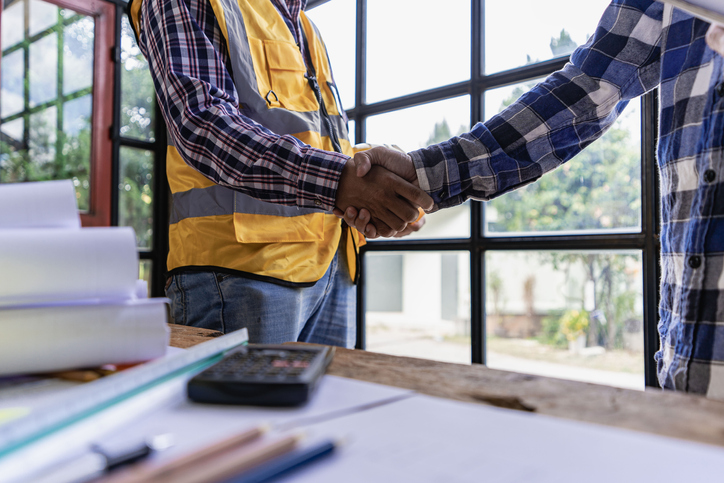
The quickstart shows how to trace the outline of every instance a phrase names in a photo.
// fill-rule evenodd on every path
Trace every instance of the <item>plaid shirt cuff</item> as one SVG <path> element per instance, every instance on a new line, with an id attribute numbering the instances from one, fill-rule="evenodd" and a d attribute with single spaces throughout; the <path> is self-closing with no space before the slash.
<path id="1" fill-rule="evenodd" d="M 335 205 L 340 178 L 344 167 L 350 157 L 343 154 L 324 151 L 316 148 L 309 148 L 301 162 L 299 174 L 297 181 L 297 207 L 316 208 L 331 212 Z"/>

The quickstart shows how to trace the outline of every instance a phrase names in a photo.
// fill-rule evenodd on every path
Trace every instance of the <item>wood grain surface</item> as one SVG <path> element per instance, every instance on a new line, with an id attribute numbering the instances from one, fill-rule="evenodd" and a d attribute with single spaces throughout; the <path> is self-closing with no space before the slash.
<path id="1" fill-rule="evenodd" d="M 173 324 L 169 324 L 171 331 L 170 340 L 170 344 L 172 347 L 187 348 L 219 336 L 224 335 L 220 332 L 212 330 Z"/>
<path id="2" fill-rule="evenodd" d="M 481 365 L 467 365 L 446 363 L 414 358 L 393 356 L 357 350 L 337 348 L 333 361 L 328 370 L 329 374 L 409 389 L 428 395 L 536 413 L 724 446 L 724 402 L 712 400 L 698 396 L 655 389 L 639 391 L 490 369 Z M 172 331 L 171 344 L 177 347 L 188 347 L 222 334 L 210 330 L 171 325 Z"/>

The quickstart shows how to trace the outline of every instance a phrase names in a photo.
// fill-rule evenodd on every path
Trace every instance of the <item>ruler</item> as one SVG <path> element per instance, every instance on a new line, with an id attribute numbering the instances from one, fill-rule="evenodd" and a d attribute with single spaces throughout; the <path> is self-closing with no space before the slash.
<path id="1" fill-rule="evenodd" d="M 182 375 L 202 370 L 221 359 L 226 352 L 248 342 L 248 334 L 245 328 L 197 345 L 181 352 L 145 363 L 106 377 L 65 390 L 46 405 L 39 406 L 29 415 L 4 424 L 0 431 L 0 461 L 18 450 L 143 392 Z"/>

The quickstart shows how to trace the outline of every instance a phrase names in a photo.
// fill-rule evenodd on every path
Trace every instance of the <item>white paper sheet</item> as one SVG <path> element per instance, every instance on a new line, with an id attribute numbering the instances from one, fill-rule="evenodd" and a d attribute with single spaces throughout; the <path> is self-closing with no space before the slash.
<path id="1" fill-rule="evenodd" d="M 405 390 L 326 375 L 316 394 L 307 406 L 295 409 L 282 409 L 205 405 L 186 402 L 182 395 L 185 379 L 170 382 L 145 395 L 146 400 L 174 402 L 151 413 L 140 402 L 144 395 L 128 401 L 127 405 L 94 417 L 53 437 L 57 444 L 47 446 L 55 451 L 80 452 L 79 432 L 87 433 L 80 440 L 100 442 L 108 446 L 129 444 L 144 438 L 170 433 L 175 446 L 150 457 L 157 462 L 171 459 L 250 427 L 269 422 L 287 431 L 303 429 L 311 440 L 342 438 L 344 442 L 335 455 L 305 467 L 280 480 L 286 483 L 392 482 L 445 483 L 492 481 L 498 483 L 599 483 L 655 481 L 716 481 L 724 464 L 724 448 L 528 413 L 459 402 L 415 394 Z M 104 420 L 122 418 L 127 423 L 111 428 Z M 11 467 L 11 461 L 0 461 L 0 470 Z M 143 416 L 129 420 L 126 415 L 147 412 Z"/>
<path id="2" fill-rule="evenodd" d="M 568 483 L 591 483 L 677 481 L 719 481 L 724 463 L 724 448 L 533 414 L 418 395 L 411 398 L 312 426 L 317 433 L 346 436 L 346 443 L 335 456 L 308 467 L 282 480 L 286 483 L 339 483 L 425 482 Z"/>
<path id="3" fill-rule="evenodd" d="M 174 447 L 155 457 L 162 459 L 172 458 L 262 423 L 284 431 L 303 430 L 321 421 L 341 418 L 376 405 L 411 396 L 413 391 L 328 375 L 324 377 L 307 405 L 294 408 L 272 408 L 244 406 L 201 404 L 192 402 L 185 399 L 172 407 L 151 414 L 135 423 L 133 427 L 105 439 L 111 445 L 172 432 L 176 443 Z"/>
<path id="4" fill-rule="evenodd" d="M 52 181 L 0 184 L 0 229 L 35 228 L 64 228 L 77 229 L 81 226 L 78 211 L 75 189 L 71 180 Z"/>
<path id="5" fill-rule="evenodd" d="M 107 227 L 103 228 L 63 229 L 32 229 L 0 230 L 0 307 L 33 304 L 66 302 L 79 299 L 118 300 L 135 298 L 137 291 L 138 269 L 138 253 L 133 229 L 124 227 Z"/>
<path id="6" fill-rule="evenodd" d="M 160 435 L 168 435 L 175 442 L 169 449 L 153 454 L 150 459 L 159 462 L 172 459 L 252 427 L 268 423 L 292 432 L 307 427 L 309 422 L 337 418 L 380 404 L 413 395 L 412 391 L 325 375 L 309 403 L 299 408 L 268 408 L 199 404 L 187 401 L 185 397 L 185 385 L 190 375 L 170 381 L 53 435 L 5 459 L 0 458 L 0 475 L 8 475 L 6 480 L 0 477 L 1 483 L 26 481 L 37 471 L 43 469 L 44 461 L 68 459 L 83 452 L 92 443 L 101 443 L 106 447 L 125 446 Z"/>

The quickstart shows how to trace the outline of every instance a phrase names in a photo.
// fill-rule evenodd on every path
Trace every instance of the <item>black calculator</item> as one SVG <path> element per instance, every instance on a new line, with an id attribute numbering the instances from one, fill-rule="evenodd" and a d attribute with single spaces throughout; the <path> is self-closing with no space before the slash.
<path id="1" fill-rule="evenodd" d="M 187 394 L 191 400 L 204 403 L 268 406 L 297 406 L 305 403 L 313 392 L 334 355 L 334 348 L 326 346 L 310 346 L 249 344 L 229 353 L 220 361 L 191 378 L 187 385 Z"/>

